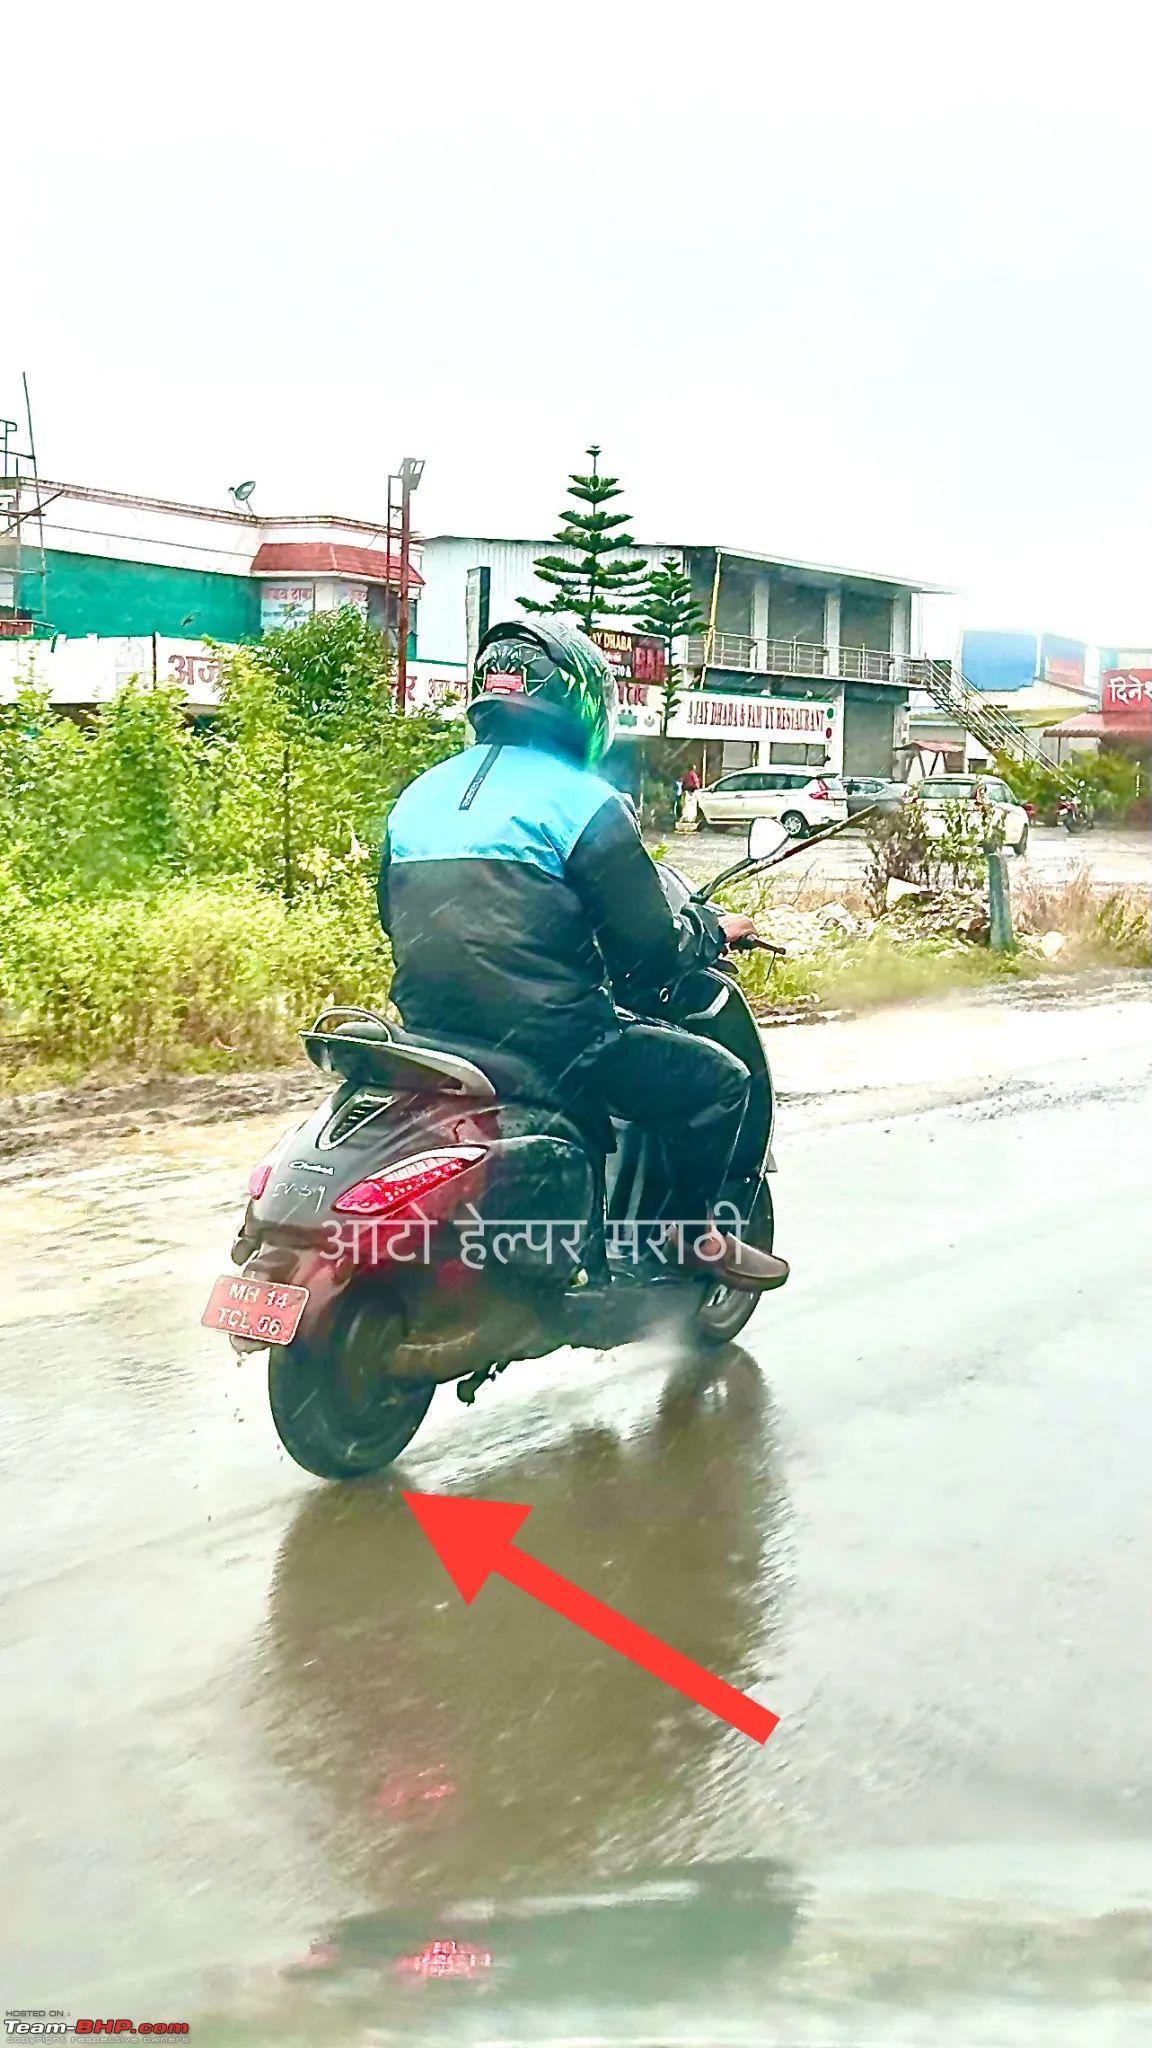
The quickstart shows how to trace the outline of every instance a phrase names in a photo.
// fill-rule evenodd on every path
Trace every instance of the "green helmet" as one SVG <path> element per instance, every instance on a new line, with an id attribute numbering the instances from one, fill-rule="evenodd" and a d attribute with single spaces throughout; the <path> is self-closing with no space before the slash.
<path id="1" fill-rule="evenodd" d="M 557 619 L 549 618 L 545 626 L 518 620 L 491 626 L 480 644 L 474 668 L 468 716 L 479 739 L 516 744 L 552 744 L 574 754 L 590 766 L 609 749 L 616 731 L 617 694 L 615 680 L 605 655 L 587 636 Z"/>

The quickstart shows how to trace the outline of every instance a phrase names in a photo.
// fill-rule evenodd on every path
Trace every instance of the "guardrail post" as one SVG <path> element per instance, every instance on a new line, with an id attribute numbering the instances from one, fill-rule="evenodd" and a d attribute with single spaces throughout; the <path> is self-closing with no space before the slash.
<path id="1" fill-rule="evenodd" d="M 1007 867 L 1007 855 L 1003 848 L 985 844 L 988 874 L 990 930 L 989 941 L 991 949 L 998 952 L 1011 952 L 1016 950 Z"/>

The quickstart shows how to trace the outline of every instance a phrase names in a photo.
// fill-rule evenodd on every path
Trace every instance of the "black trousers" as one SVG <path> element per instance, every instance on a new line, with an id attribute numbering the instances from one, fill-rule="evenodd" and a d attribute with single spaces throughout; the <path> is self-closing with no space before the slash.
<path id="1" fill-rule="evenodd" d="M 720 1193 L 738 1137 L 750 1085 L 748 1069 L 731 1052 L 668 1024 L 627 1023 L 617 1037 L 583 1056 L 571 1072 L 588 1098 L 619 1118 L 634 1122 L 657 1135 L 662 1144 L 669 1176 L 672 1216 L 680 1220 L 704 1220 Z"/>

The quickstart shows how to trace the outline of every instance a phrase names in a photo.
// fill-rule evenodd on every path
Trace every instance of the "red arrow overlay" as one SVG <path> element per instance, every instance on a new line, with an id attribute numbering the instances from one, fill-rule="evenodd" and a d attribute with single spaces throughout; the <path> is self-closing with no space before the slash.
<path id="1" fill-rule="evenodd" d="M 497 1574 L 762 1745 L 772 1733 L 779 1717 L 516 1546 L 514 1538 L 531 1511 L 529 1506 L 481 1499 L 405 1492 L 404 1498 L 464 1599 L 470 1605 L 490 1575 Z"/>

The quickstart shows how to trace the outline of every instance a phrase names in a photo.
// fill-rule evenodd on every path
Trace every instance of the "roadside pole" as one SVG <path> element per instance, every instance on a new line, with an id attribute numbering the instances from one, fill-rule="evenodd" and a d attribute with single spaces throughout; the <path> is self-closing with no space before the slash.
<path id="1" fill-rule="evenodd" d="M 985 849 L 988 874 L 989 908 L 989 942 L 991 950 L 1004 953 L 1015 951 L 1016 947 L 1012 918 L 1007 866 L 1007 854 L 1003 847 L 995 847 L 986 841 Z"/>
<path id="2" fill-rule="evenodd" d="M 403 458 L 399 473 L 389 478 L 388 549 L 391 557 L 395 495 L 395 487 L 399 486 L 399 562 L 396 665 L 396 708 L 401 714 L 407 710 L 407 676 L 410 609 L 411 496 L 419 484 L 424 466 L 423 459 Z"/>

